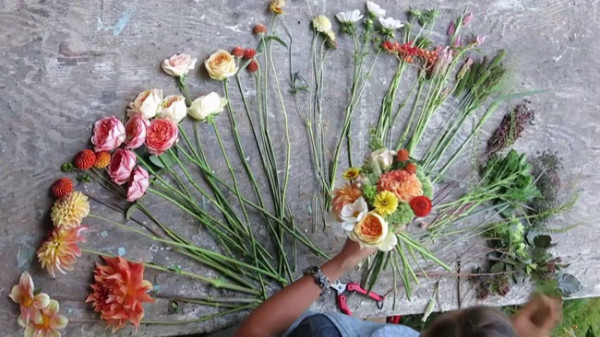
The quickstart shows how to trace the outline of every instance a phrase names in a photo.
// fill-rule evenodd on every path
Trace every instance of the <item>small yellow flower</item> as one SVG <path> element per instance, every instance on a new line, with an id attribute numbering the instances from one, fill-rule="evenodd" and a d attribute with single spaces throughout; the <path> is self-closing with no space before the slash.
<path id="1" fill-rule="evenodd" d="M 343 174 L 343 178 L 346 180 L 352 180 L 357 179 L 360 173 L 360 169 L 358 168 L 354 168 L 354 167 L 346 170 Z"/>
<path id="2" fill-rule="evenodd" d="M 398 198 L 391 192 L 387 191 L 383 191 L 377 194 L 374 201 L 375 211 L 382 216 L 386 216 L 392 214 L 396 209 L 398 205 Z"/>
<path id="3" fill-rule="evenodd" d="M 57 200 L 51 210 L 51 218 L 55 227 L 65 229 L 73 228 L 79 226 L 83 218 L 85 218 L 89 213 L 90 208 L 87 196 L 80 192 L 76 191 L 68 195 Z"/>
<path id="4" fill-rule="evenodd" d="M 283 8 L 285 5 L 285 0 L 273 0 L 269 6 L 270 10 L 276 14 L 284 14 Z"/>

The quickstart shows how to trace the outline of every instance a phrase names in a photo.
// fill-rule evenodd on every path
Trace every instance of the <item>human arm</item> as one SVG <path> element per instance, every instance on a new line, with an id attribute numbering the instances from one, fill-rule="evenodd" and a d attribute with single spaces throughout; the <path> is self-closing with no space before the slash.
<path id="1" fill-rule="evenodd" d="M 561 305 L 561 300 L 540 295 L 534 295 L 526 305 L 512 318 L 513 326 L 518 337 L 545 337 L 550 336 L 553 329 L 560 320 L 562 316 Z"/>
<path id="2" fill-rule="evenodd" d="M 236 332 L 235 337 L 256 337 L 275 336 L 282 333 L 304 312 L 319 298 L 322 290 L 315 282 L 313 276 L 303 276 L 268 299 L 252 312 Z M 359 244 L 348 239 L 340 253 L 321 266 L 322 272 L 332 281 L 337 279 L 355 266 L 366 257 L 376 250 L 372 248 L 360 248 Z"/>

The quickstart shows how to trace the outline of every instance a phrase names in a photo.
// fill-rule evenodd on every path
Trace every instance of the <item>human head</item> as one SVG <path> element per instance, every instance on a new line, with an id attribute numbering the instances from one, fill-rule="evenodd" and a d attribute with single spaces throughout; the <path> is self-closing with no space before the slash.
<path id="1" fill-rule="evenodd" d="M 424 337 L 517 337 L 509 318 L 497 308 L 485 307 L 474 307 L 468 309 L 452 312 L 439 317 L 421 336 Z"/>

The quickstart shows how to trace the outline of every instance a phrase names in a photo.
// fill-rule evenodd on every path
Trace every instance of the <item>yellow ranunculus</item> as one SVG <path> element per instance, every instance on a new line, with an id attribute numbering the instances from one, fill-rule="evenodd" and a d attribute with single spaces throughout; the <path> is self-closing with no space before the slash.
<path id="1" fill-rule="evenodd" d="M 396 209 L 398 205 L 398 199 L 395 194 L 389 191 L 382 191 L 376 195 L 374 202 L 375 211 L 382 216 L 386 216 L 392 214 Z"/>
<path id="2" fill-rule="evenodd" d="M 235 57 L 228 52 L 224 50 L 218 50 L 211 55 L 204 63 L 206 69 L 210 77 L 213 79 L 221 81 L 233 76 L 237 73 L 238 69 L 236 64 Z"/>

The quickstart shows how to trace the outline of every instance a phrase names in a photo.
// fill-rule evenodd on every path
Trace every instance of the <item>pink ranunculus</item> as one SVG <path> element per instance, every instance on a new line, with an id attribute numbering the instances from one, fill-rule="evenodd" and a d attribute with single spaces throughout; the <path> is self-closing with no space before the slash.
<path id="1" fill-rule="evenodd" d="M 135 149 L 139 147 L 144 144 L 146 136 L 146 131 L 150 123 L 141 113 L 137 113 L 130 117 L 125 126 L 126 134 L 125 144 L 127 149 Z"/>
<path id="2" fill-rule="evenodd" d="M 164 118 L 162 119 L 154 119 L 147 130 L 146 135 L 146 146 L 151 154 L 159 155 L 165 152 L 175 144 L 178 140 L 178 128 L 176 123 L 169 119 Z"/>
<path id="3" fill-rule="evenodd" d="M 142 197 L 145 193 L 150 184 L 148 172 L 143 168 L 139 166 L 136 166 L 133 171 L 130 178 L 127 193 L 127 201 L 132 202 Z"/>
<path id="4" fill-rule="evenodd" d="M 122 184 L 128 181 L 131 175 L 131 173 L 136 164 L 137 159 L 135 153 L 131 151 L 122 148 L 118 148 L 112 155 L 111 161 L 108 167 L 108 173 L 113 182 L 117 184 Z"/>
<path id="5" fill-rule="evenodd" d="M 105 117 L 95 122 L 93 133 L 91 140 L 95 147 L 95 152 L 104 151 L 112 151 L 121 145 L 125 139 L 126 135 L 125 132 L 125 128 L 122 122 L 115 116 Z"/>

